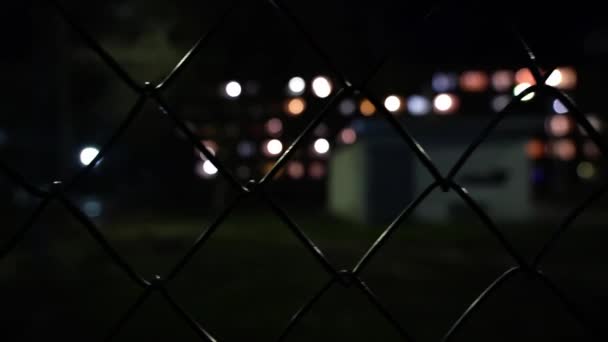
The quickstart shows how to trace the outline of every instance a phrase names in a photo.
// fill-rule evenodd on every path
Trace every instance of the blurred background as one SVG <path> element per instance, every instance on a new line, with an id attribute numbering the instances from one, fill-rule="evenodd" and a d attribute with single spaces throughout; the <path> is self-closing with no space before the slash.
<path id="1" fill-rule="evenodd" d="M 328 113 L 302 141 L 265 190 L 338 269 L 351 269 L 393 220 L 435 180 L 383 113 L 387 111 L 426 151 L 443 176 L 447 175 L 458 158 L 498 113 L 535 81 L 528 64 L 531 49 L 549 85 L 566 92 L 603 139 L 608 105 L 604 95 L 608 66 L 608 26 L 595 9 L 581 5 L 541 7 L 513 3 L 481 5 L 472 2 L 350 1 L 283 1 L 292 19 L 267 1 L 162 1 L 120 0 L 85 2 L 66 0 L 57 8 L 47 1 L 7 2 L 2 12 L 3 69 L 0 160 L 38 188 L 47 189 L 55 181 L 67 182 L 92 161 L 129 114 L 139 97 L 61 15 L 61 11 L 86 32 L 140 85 L 161 83 L 204 33 L 212 32 L 182 71 L 160 92 L 168 107 L 241 184 L 262 178 L 322 109 Z M 166 274 L 240 192 L 152 100 L 148 99 L 133 122 L 100 161 L 67 191 L 67 197 L 82 210 L 123 257 L 145 278 Z M 454 178 L 488 214 L 518 253 L 531 262 L 565 218 L 606 183 L 606 158 L 561 100 L 532 92 L 517 102 Z M 241 201 L 168 287 L 178 303 L 219 340 L 274 341 L 287 325 L 291 316 L 331 278 L 269 205 L 254 197 Z M 457 194 L 436 189 L 402 222 L 360 275 L 396 319 L 417 340 L 440 340 L 471 302 L 496 278 L 516 263 L 470 207 Z M 15 249 L 0 261 L 0 325 L 7 336 L 26 341 L 42 337 L 101 339 L 142 292 L 61 204 L 51 202 Z M 541 281 L 517 275 L 485 301 L 454 336 L 455 341 L 552 341 L 589 340 L 589 334 Z M 601 309 L 607 304 L 605 199 L 595 198 L 538 265 L 592 324 L 607 323 Z M 401 340 L 398 334 L 359 290 L 335 285 L 318 301 L 287 338 L 294 341 Z M 199 339 L 160 296 L 153 294 L 116 338 L 121 341 Z M 4 246 L 34 212 L 41 201 L 4 175 L 0 179 L 0 246 Z M 344 86 L 343 76 L 356 86 L 364 82 L 367 93 L 347 94 L 328 106 Z"/>

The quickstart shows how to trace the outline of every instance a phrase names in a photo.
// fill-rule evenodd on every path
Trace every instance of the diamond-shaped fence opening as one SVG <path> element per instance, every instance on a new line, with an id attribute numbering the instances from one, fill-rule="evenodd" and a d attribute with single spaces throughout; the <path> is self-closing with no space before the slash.
<path id="1" fill-rule="evenodd" d="M 535 30 L 520 24 L 511 7 L 497 14 L 493 8 L 441 3 L 410 7 L 408 25 L 394 24 L 404 6 L 391 1 L 373 6 L 274 1 L 236 1 L 224 5 L 187 2 L 173 6 L 140 2 L 111 2 L 98 8 L 48 0 L 31 4 L 34 22 L 32 68 L 27 75 L 33 87 L 33 122 L 20 123 L 16 114 L 25 104 L 22 81 L 4 91 L 11 120 L 0 128 L 1 169 L 9 227 L 0 242 L 0 266 L 8 269 L 2 292 L 26 298 L 24 303 L 2 308 L 2 321 L 14 323 L 8 333 L 26 340 L 45 335 L 94 337 L 103 340 L 170 338 L 212 341 L 228 339 L 271 340 L 419 340 L 422 336 L 445 341 L 530 338 L 545 340 L 566 336 L 600 341 L 606 337 L 601 314 L 577 293 L 587 291 L 605 303 L 605 295 L 584 286 L 562 288 L 563 273 L 546 272 L 543 267 L 585 214 L 602 221 L 600 201 L 605 192 L 606 145 L 600 113 L 584 111 L 572 98 L 578 79 L 575 68 L 543 61 L 552 50 L 543 47 L 537 61 L 534 51 L 544 33 L 555 43 L 563 31 Z M 574 272 L 587 272 L 592 264 L 580 249 L 565 261 Z M 438 289 L 475 298 L 445 302 L 429 298 Z M 455 117 L 460 109 L 493 113 L 468 122 Z M 436 317 L 445 327 L 413 318 L 419 304 L 426 317 Z M 412 280 L 401 289 L 377 284 L 403 278 Z M 319 198 L 327 189 L 331 212 L 343 219 L 327 215 Z M 19 277 L 18 267 L 31 264 L 38 275 Z M 433 76 L 417 88 L 411 80 L 426 72 Z M 487 65 L 477 70 L 450 70 L 456 65 Z M 334 257 L 356 240 L 348 258 Z M 513 236 L 531 236 L 525 248 Z M 394 32 L 408 33 L 412 40 L 397 40 Z M 20 78 L 18 66 L 9 72 L 12 81 Z M 513 127 L 527 129 L 527 135 L 515 133 Z M 605 237 L 595 227 L 587 233 Z M 76 49 L 65 34 L 75 35 Z M 446 35 L 440 31 L 463 24 Z M 74 228 L 79 234 L 62 240 Z M 569 48 L 554 53 L 568 57 Z M 196 41 L 192 30 L 204 31 Z M 205 11 L 204 19 L 189 12 Z M 551 232 L 536 226 L 552 224 Z M 256 96 L 282 100 L 261 101 Z M 533 222 L 521 225 L 521 216 Z"/>

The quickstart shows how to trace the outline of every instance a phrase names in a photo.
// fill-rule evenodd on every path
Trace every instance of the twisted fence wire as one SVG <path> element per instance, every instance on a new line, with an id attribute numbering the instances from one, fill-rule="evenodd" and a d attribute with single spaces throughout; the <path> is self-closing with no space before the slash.
<path id="1" fill-rule="evenodd" d="M 568 313 L 598 341 L 603 341 L 606 333 L 587 318 L 583 313 L 540 268 L 544 257 L 556 245 L 578 216 L 608 191 L 608 184 L 601 186 L 568 213 L 530 261 L 518 252 L 485 211 L 462 186 L 455 182 L 455 177 L 473 153 L 527 95 L 535 93 L 554 97 L 563 103 L 578 124 L 582 127 L 604 156 L 608 156 L 608 147 L 598 132 L 571 99 L 561 91 L 544 83 L 555 67 L 543 71 L 539 68 L 534 53 L 520 32 L 512 30 L 513 37 L 519 42 L 527 60 L 527 66 L 537 83 L 519 94 L 484 127 L 466 148 L 444 177 L 412 134 L 389 112 L 367 87 L 389 56 L 384 57 L 359 84 L 353 84 L 322 48 L 293 12 L 279 0 L 269 0 L 268 3 L 300 33 L 310 48 L 339 79 L 341 85 L 262 178 L 242 184 L 231 172 L 201 141 L 201 137 L 193 132 L 163 98 L 163 91 L 172 84 L 178 74 L 186 70 L 196 55 L 203 53 L 208 42 L 230 19 L 230 14 L 244 1 L 236 0 L 220 16 L 210 30 L 202 35 L 165 78 L 157 84 L 146 83 L 140 86 L 119 63 L 68 12 L 63 6 L 53 0 L 39 0 L 45 5 L 50 4 L 68 25 L 120 80 L 137 94 L 137 100 L 119 126 L 114 130 L 93 161 L 70 179 L 55 182 L 47 189 L 38 188 L 0 159 L 0 172 L 31 195 L 42 200 L 22 225 L 0 248 L 0 260 L 6 257 L 24 238 L 51 202 L 58 202 L 77 220 L 112 260 L 141 290 L 139 296 L 118 319 L 110 331 L 105 336 L 106 341 L 113 341 L 147 300 L 155 293 L 161 296 L 172 310 L 204 341 L 218 341 L 215 337 L 185 310 L 172 296 L 167 286 L 181 271 L 246 197 L 254 196 L 269 207 L 328 274 L 328 281 L 297 309 L 278 337 L 278 341 L 285 340 L 301 320 L 333 286 L 354 287 L 361 291 L 370 303 L 395 330 L 404 341 L 416 341 L 402 322 L 395 316 L 359 275 L 391 237 L 426 198 L 439 188 L 442 192 L 453 191 L 469 206 L 513 261 L 514 265 L 488 285 L 453 323 L 444 335 L 441 341 L 451 341 L 471 315 L 491 296 L 518 274 L 526 275 L 542 284 L 556 299 Z M 417 197 L 410 202 L 382 232 L 352 268 L 340 268 L 333 265 L 323 252 L 266 190 L 268 185 L 303 142 L 322 121 L 330 115 L 340 100 L 357 92 L 369 99 L 434 179 Z M 156 275 L 151 279 L 143 278 L 112 245 L 93 221 L 66 196 L 67 191 L 73 188 L 79 179 L 89 174 L 98 162 L 111 151 L 117 141 L 127 133 L 133 122 L 142 112 L 144 104 L 153 101 L 163 114 L 167 115 L 178 130 L 218 169 L 218 173 L 238 191 L 236 198 L 221 211 L 184 254 L 168 271 L 166 276 Z M 424 23 L 437 8 L 437 4 L 421 19 Z"/>

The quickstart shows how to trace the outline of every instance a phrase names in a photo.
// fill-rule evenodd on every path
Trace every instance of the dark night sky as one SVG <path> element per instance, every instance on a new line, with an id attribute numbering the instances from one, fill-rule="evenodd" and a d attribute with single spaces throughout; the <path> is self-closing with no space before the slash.
<path id="1" fill-rule="evenodd" d="M 317 41 L 336 59 L 371 64 L 389 48 L 399 56 L 405 55 L 414 61 L 427 63 L 470 64 L 520 60 L 521 52 L 514 49 L 512 39 L 503 27 L 496 26 L 501 21 L 518 27 L 542 61 L 550 62 L 556 59 L 568 59 L 588 57 L 585 53 L 584 42 L 597 41 L 606 32 L 600 11 L 580 2 L 571 2 L 567 6 L 556 3 L 550 6 L 544 4 L 535 6 L 525 2 L 492 2 L 486 5 L 463 1 L 442 1 L 427 21 L 421 24 L 421 18 L 433 6 L 433 2 L 391 1 L 297 1 L 283 1 L 301 20 Z M 72 1 L 64 1 L 70 9 L 86 23 L 101 25 L 102 30 L 117 30 L 116 24 L 103 27 L 104 11 L 131 3 L 134 9 L 126 25 L 117 26 L 125 31 L 145 26 L 149 12 L 173 14 L 180 17 L 177 26 L 183 31 L 191 31 L 183 35 L 190 40 L 209 26 L 228 2 L 207 1 L 145 2 L 145 12 L 136 5 L 142 1 L 112 1 L 79 3 Z M 32 22 L 28 8 L 32 3 L 14 1 L 2 5 L 2 38 L 5 52 L 3 58 L 21 54 L 28 50 L 30 28 L 38 23 Z M 253 35 L 257 31 L 264 31 L 264 26 L 275 27 L 277 17 L 263 1 L 244 1 L 245 11 L 237 12 L 234 16 L 249 19 L 231 21 L 232 30 L 239 32 L 245 30 Z M 601 50 L 592 44 L 586 48 L 587 53 Z M 225 28 L 222 33 L 228 34 L 231 28 Z M 33 1 L 38 6 L 46 1 Z"/>

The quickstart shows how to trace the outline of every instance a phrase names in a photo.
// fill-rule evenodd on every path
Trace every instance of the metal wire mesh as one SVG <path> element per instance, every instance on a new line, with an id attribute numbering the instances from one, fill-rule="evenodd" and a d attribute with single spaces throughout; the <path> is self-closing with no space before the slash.
<path id="1" fill-rule="evenodd" d="M 608 155 L 608 148 L 597 131 L 569 97 L 561 91 L 544 83 L 551 72 L 543 71 L 538 67 L 533 53 L 524 39 L 514 32 L 528 58 L 528 67 L 537 83 L 519 94 L 480 131 L 446 175 L 442 174 L 417 141 L 399 121 L 385 109 L 381 102 L 367 88 L 369 82 L 381 67 L 380 62 L 362 83 L 354 84 L 340 70 L 290 10 L 279 1 L 270 1 L 271 5 L 292 24 L 331 71 L 340 78 L 341 86 L 262 178 L 242 184 L 214 154 L 201 143 L 201 139 L 179 118 L 163 96 L 163 91 L 185 70 L 196 55 L 203 52 L 209 39 L 230 19 L 230 12 L 241 4 L 237 1 L 222 15 L 210 31 L 202 35 L 164 80 L 156 84 L 138 84 L 112 56 L 57 3 L 48 1 L 84 42 L 125 84 L 138 94 L 138 99 L 126 117 L 103 146 L 93 161 L 70 179 L 54 182 L 48 190 L 36 187 L 11 167 L 0 160 L 0 171 L 13 182 L 23 187 L 30 194 L 41 200 L 35 210 L 19 230 L 0 248 L 0 259 L 5 258 L 22 240 L 51 202 L 60 203 L 98 243 L 112 260 L 141 290 L 139 297 L 117 321 L 112 330 L 105 335 L 107 341 L 113 340 L 153 293 L 160 294 L 180 318 L 204 341 L 222 340 L 210 334 L 202 322 L 196 321 L 174 298 L 167 286 L 184 268 L 246 197 L 253 197 L 269 205 L 272 210 L 329 275 L 329 280 L 295 312 L 277 340 L 285 340 L 293 329 L 329 289 L 336 286 L 353 287 L 361 291 L 374 307 L 406 342 L 416 340 L 408 331 L 406 322 L 402 322 L 392 314 L 361 276 L 362 271 L 383 247 L 399 227 L 434 190 L 453 191 L 471 208 L 513 261 L 513 266 L 487 286 L 444 334 L 442 341 L 450 341 L 469 318 L 489 296 L 515 276 L 523 274 L 541 282 L 562 306 L 564 310 L 574 318 L 598 340 L 605 339 L 604 332 L 590 321 L 540 268 L 543 258 L 570 227 L 575 219 L 607 191 L 607 186 L 599 187 L 585 200 L 569 212 L 530 262 L 516 251 L 513 245 L 498 228 L 491 218 L 464 188 L 453 180 L 469 158 L 500 122 L 512 112 L 515 105 L 530 93 L 554 97 L 563 103 L 579 125 L 587 131 L 590 139 L 598 146 L 603 155 Z M 340 269 L 333 265 L 319 248 L 267 191 L 268 186 L 304 140 L 332 111 L 340 100 L 355 93 L 367 96 L 434 179 L 385 229 L 354 266 L 349 269 Z M 73 188 L 78 180 L 90 173 L 97 163 L 112 150 L 117 140 L 126 133 L 147 102 L 153 102 L 170 118 L 177 129 L 187 137 L 192 145 L 217 167 L 218 173 L 239 191 L 236 199 L 222 210 L 213 221 L 198 237 L 187 251 L 164 276 L 157 275 L 152 279 L 145 279 L 121 256 L 92 220 L 66 196 L 67 191 Z"/>

